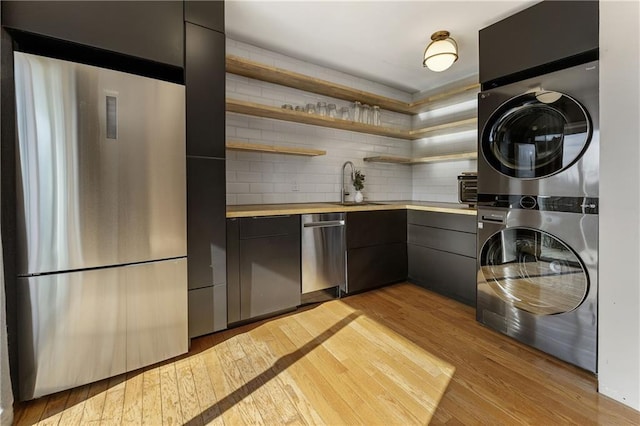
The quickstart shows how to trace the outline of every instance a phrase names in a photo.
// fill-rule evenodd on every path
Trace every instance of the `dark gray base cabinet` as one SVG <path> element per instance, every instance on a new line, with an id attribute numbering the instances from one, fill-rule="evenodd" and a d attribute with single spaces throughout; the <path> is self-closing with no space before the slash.
<path id="1" fill-rule="evenodd" d="M 228 319 L 229 324 L 296 308 L 301 302 L 300 226 L 300 215 L 251 218 L 227 219 Z"/>
<path id="2" fill-rule="evenodd" d="M 407 242 L 408 270 L 409 281 L 469 305 L 475 307 L 476 292 L 476 216 L 432 212 L 408 211 Z"/>
<path id="3" fill-rule="evenodd" d="M 403 242 L 397 243 L 365 247 L 348 250 L 347 260 L 348 270 L 348 293 L 355 293 L 392 283 L 406 280 L 407 276 L 407 244 Z"/>
<path id="4" fill-rule="evenodd" d="M 387 211 L 378 211 L 348 212 L 347 217 L 347 293 L 351 294 L 371 289 L 407 279 L 407 257 L 406 244 L 407 210 L 389 210 Z"/>
<path id="5" fill-rule="evenodd" d="M 476 259 L 412 244 L 408 244 L 409 281 L 416 284 L 474 307 L 476 302 Z"/>

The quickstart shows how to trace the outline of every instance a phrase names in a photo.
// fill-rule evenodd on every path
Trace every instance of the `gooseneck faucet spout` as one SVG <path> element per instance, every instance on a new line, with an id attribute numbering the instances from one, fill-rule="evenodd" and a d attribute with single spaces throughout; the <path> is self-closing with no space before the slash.
<path id="1" fill-rule="evenodd" d="M 348 191 L 345 187 L 345 183 L 344 178 L 346 166 L 349 165 L 351 168 L 351 173 L 350 175 L 351 183 L 353 183 L 354 177 L 354 166 L 352 162 L 351 161 L 347 161 L 343 164 L 342 168 L 341 179 L 340 198 L 340 202 L 343 203 L 345 202 L 345 196 L 350 194 L 349 193 Z"/>

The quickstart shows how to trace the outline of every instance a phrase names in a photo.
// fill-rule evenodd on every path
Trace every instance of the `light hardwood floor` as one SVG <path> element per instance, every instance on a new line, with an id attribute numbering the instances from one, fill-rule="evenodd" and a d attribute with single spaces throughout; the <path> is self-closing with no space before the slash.
<path id="1" fill-rule="evenodd" d="M 16 407 L 16 425 L 45 424 L 77 425 L 100 424 L 198 425 L 203 424 L 235 425 L 250 424 L 354 424 L 379 425 L 440 424 L 604 424 L 609 425 L 640 424 L 640 413 L 597 393 L 594 376 L 485 328 L 476 323 L 473 309 L 410 284 L 403 283 L 362 294 L 308 307 L 291 314 L 247 325 L 194 340 L 188 355 L 145 369 L 39 399 Z"/>

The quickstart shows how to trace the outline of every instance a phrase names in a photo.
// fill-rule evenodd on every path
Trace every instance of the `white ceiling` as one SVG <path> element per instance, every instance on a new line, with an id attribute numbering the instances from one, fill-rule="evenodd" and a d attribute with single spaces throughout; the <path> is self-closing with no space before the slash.
<path id="1" fill-rule="evenodd" d="M 385 84 L 411 93 L 430 90 L 478 74 L 478 30 L 528 7 L 539 0 L 472 1 L 311 1 L 227 0 L 225 4 L 226 14 L 226 34 L 233 39 Z M 459 45 L 459 60 L 447 71 L 436 73 L 422 67 L 422 55 L 432 33 L 439 30 L 448 30 Z"/>

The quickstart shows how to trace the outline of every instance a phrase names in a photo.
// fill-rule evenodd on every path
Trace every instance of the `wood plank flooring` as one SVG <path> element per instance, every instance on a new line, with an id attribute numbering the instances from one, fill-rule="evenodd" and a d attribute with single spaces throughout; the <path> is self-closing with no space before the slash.
<path id="1" fill-rule="evenodd" d="M 189 354 L 145 369 L 17 405 L 15 424 L 20 425 L 47 424 L 55 425 L 120 424 L 170 425 L 315 424 L 407 425 L 412 424 L 575 424 L 640 425 L 640 413 L 597 393 L 595 379 L 592 375 L 476 324 L 474 309 L 407 283 L 402 283 L 366 293 L 305 308 L 291 314 L 247 325 L 194 340 Z"/>

